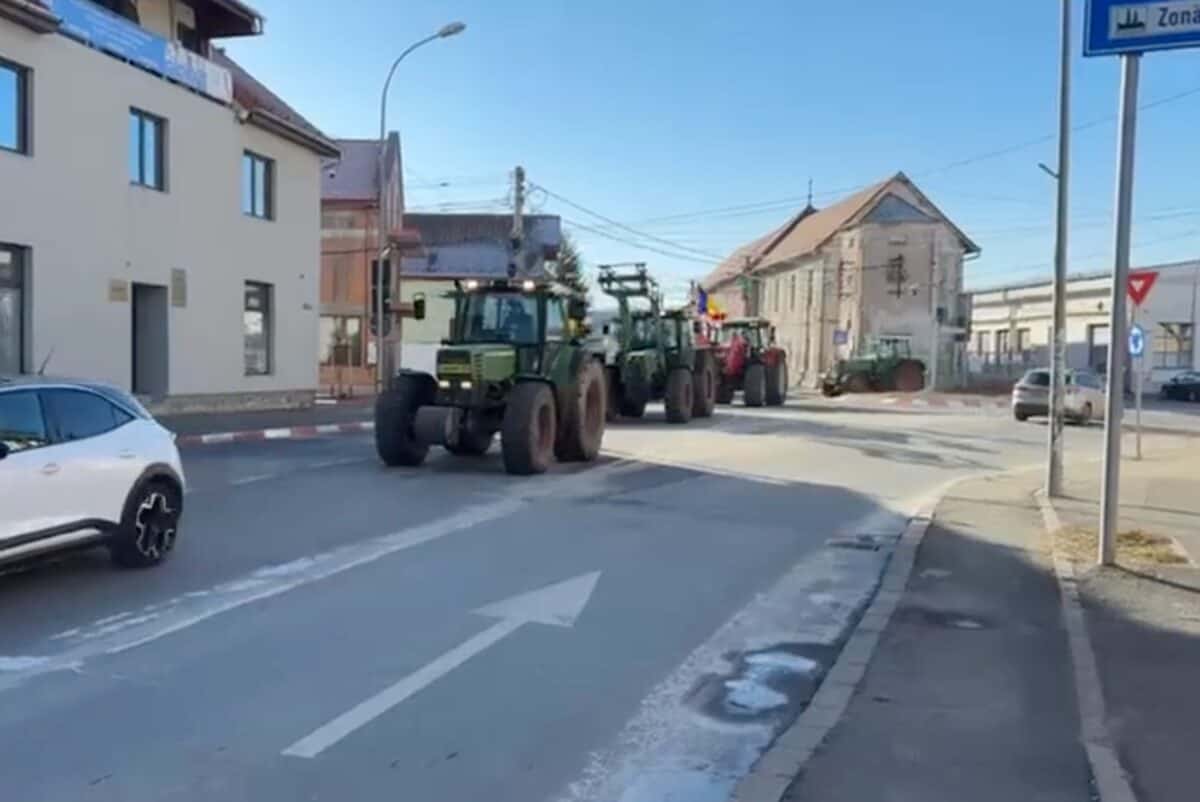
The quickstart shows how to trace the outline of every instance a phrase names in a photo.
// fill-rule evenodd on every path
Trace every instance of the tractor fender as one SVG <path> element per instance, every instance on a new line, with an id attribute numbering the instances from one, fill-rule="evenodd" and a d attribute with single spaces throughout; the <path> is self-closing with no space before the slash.
<path id="1" fill-rule="evenodd" d="M 428 404 L 436 394 L 437 386 L 436 379 L 428 373 L 409 369 L 400 369 L 392 378 L 389 382 L 389 387 L 400 377 L 408 377 L 410 381 L 414 381 L 418 382 L 423 386 L 424 398 Z"/>

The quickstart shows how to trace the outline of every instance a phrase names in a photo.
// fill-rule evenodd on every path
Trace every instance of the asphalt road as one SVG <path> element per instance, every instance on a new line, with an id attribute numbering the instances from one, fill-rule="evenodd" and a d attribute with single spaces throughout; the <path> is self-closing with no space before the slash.
<path id="1" fill-rule="evenodd" d="M 477 462 L 437 456 L 422 470 L 387 470 L 376 462 L 369 436 L 202 447 L 184 453 L 190 485 L 180 548 L 169 564 L 148 572 L 115 572 L 101 553 L 77 555 L 0 578 L 0 797 L 24 802 L 204 800 L 477 800 L 527 802 L 534 800 L 722 800 L 778 730 L 795 716 L 879 578 L 886 547 L 921 500 L 958 477 L 1038 462 L 1046 429 L 989 412 L 906 412 L 800 403 L 781 410 L 722 409 L 714 420 L 673 428 L 652 410 L 645 421 L 610 427 L 602 461 L 527 480 L 505 476 L 496 451 Z M 1098 455 L 1101 429 L 1070 429 L 1072 456 Z"/>

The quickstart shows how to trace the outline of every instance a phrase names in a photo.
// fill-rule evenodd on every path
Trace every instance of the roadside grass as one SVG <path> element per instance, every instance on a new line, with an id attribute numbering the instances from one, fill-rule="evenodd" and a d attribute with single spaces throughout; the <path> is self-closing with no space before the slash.
<path id="1" fill-rule="evenodd" d="M 1186 565 L 1189 560 L 1172 538 L 1146 532 L 1139 528 L 1117 533 L 1116 558 L 1119 564 L 1135 566 Z M 1098 549 L 1098 531 L 1091 527 L 1079 525 L 1062 527 L 1056 534 L 1056 548 L 1075 562 L 1094 562 Z"/>

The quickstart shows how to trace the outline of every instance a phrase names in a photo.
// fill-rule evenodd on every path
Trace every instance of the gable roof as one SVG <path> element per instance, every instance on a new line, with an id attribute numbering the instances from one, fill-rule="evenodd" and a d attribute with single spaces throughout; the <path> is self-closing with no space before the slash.
<path id="1" fill-rule="evenodd" d="M 781 227 L 767 235 L 737 250 L 702 281 L 704 288 L 711 290 L 727 283 L 738 276 L 755 272 L 778 262 L 805 256 L 815 252 L 841 230 L 867 212 L 888 194 L 888 190 L 899 182 L 956 232 L 968 253 L 978 252 L 979 248 L 945 217 L 902 172 L 883 181 L 864 188 L 829 207 L 818 211 L 809 205 Z"/>
<path id="2" fill-rule="evenodd" d="M 322 174 L 322 185 L 321 198 L 327 200 L 378 202 L 378 178 L 380 147 L 378 140 L 350 139 L 337 139 L 335 143 L 341 154 L 340 159 L 328 165 Z"/>
<path id="3" fill-rule="evenodd" d="M 332 158 L 339 157 L 339 151 L 332 141 L 311 123 L 234 61 L 222 48 L 212 48 L 211 60 L 231 73 L 233 81 L 233 96 L 235 103 L 249 112 L 249 120 L 274 133 L 310 149 L 319 155 Z"/>

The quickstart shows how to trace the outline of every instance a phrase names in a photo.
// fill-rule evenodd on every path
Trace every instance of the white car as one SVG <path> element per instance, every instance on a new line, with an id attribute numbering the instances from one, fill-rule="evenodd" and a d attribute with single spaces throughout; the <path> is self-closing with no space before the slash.
<path id="1" fill-rule="evenodd" d="M 1103 419 L 1106 395 L 1103 382 L 1099 376 L 1088 371 L 1068 370 L 1065 375 L 1065 387 L 1064 408 L 1065 414 L 1076 423 L 1084 425 L 1096 419 Z M 1048 415 L 1051 375 L 1048 369 L 1029 370 L 1014 387 L 1012 395 L 1012 410 L 1016 420 L 1024 421 L 1031 417 Z"/>
<path id="2" fill-rule="evenodd" d="M 161 563 L 175 546 L 186 482 L 173 434 L 159 424 L 134 398 L 115 388 L 93 383 L 54 380 L 40 377 L 0 377 L 0 565 L 69 549 L 106 545 L 118 566 L 143 567 Z"/>

